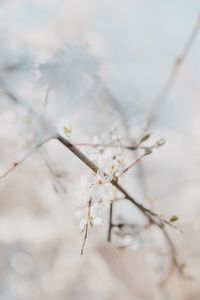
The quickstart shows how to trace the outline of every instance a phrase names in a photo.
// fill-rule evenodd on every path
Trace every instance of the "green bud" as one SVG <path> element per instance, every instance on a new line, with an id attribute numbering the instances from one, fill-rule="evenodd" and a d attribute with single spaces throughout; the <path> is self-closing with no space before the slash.
<path id="1" fill-rule="evenodd" d="M 171 217 L 169 221 L 171 222 L 174 222 L 178 220 L 178 216 L 174 215 L 172 216 Z"/>
<path id="2" fill-rule="evenodd" d="M 143 143 L 145 141 L 150 138 L 151 135 L 148 133 L 146 133 L 140 140 L 139 144 Z"/>
<path id="3" fill-rule="evenodd" d="M 71 127 L 69 124 L 68 126 L 64 126 L 63 129 L 65 135 L 69 135 L 71 132 Z"/>
<path id="4" fill-rule="evenodd" d="M 144 148 L 143 148 L 145 152 L 144 155 L 150 155 L 153 151 L 151 147 L 146 147 Z"/>
<path id="5" fill-rule="evenodd" d="M 166 143 L 166 139 L 163 138 L 161 139 L 156 142 L 156 146 L 158 147 L 162 146 Z"/>

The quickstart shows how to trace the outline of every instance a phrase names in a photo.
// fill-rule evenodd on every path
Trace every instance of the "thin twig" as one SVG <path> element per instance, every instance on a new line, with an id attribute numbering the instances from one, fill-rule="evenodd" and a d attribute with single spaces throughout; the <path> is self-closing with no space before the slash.
<path id="1" fill-rule="evenodd" d="M 118 178 L 122 176 L 126 173 L 134 166 L 142 160 L 146 155 L 145 153 L 140 156 L 131 164 L 126 168 L 124 169 L 122 173 L 118 176 Z"/>
<path id="2" fill-rule="evenodd" d="M 88 204 L 88 208 L 87 223 L 86 223 L 84 228 L 83 230 L 84 234 L 84 238 L 80 254 L 82 256 L 84 251 L 85 245 L 87 240 L 88 234 L 89 225 L 92 225 L 91 220 L 91 212 L 92 198 L 90 198 Z"/>
<path id="3" fill-rule="evenodd" d="M 180 266 L 180 265 L 177 260 L 177 256 L 176 249 L 171 239 L 171 238 L 168 233 L 165 229 L 166 228 L 162 228 L 162 232 L 168 244 L 170 253 L 171 261 L 171 265 L 169 269 L 167 274 L 165 276 L 160 282 L 160 284 L 161 286 L 165 284 L 168 281 L 175 269 L 177 269 L 177 270 L 182 277 L 184 275 L 183 270 Z"/>
<path id="4" fill-rule="evenodd" d="M 173 65 L 169 75 L 163 88 L 160 93 L 156 98 L 153 105 L 146 123 L 144 130 L 145 131 L 149 128 L 153 120 L 153 118 L 159 107 L 161 102 L 168 96 L 174 86 L 182 66 L 188 55 L 195 41 L 199 31 L 200 25 L 200 15 L 198 15 L 197 22 L 196 20 L 195 25 L 190 35 L 189 36 L 183 49 L 176 59 Z"/>
<path id="5" fill-rule="evenodd" d="M 122 145 L 124 144 L 117 145 L 113 144 L 109 144 L 93 143 L 95 144 L 91 143 L 72 143 L 76 146 L 82 146 L 91 147 L 98 148 L 96 147 L 109 148 L 120 148 L 118 147 L 122 148 L 133 151 L 133 150 L 137 150 L 138 149 L 140 145 L 139 144 L 137 145 L 138 144 L 132 145 Z"/>
<path id="6" fill-rule="evenodd" d="M 0 180 L 2 180 L 6 178 L 11 172 L 15 170 L 15 168 L 22 164 L 25 160 L 31 156 L 36 150 L 42 147 L 42 145 L 43 145 L 51 139 L 52 139 L 52 137 L 47 139 L 46 139 L 43 141 L 35 145 L 27 154 L 22 157 L 23 158 L 19 160 L 14 162 L 10 168 L 4 173 L 1 175 L 0 176 Z"/>
<path id="7" fill-rule="evenodd" d="M 53 186 L 56 193 L 58 192 L 58 190 L 57 186 L 59 186 L 60 187 L 62 191 L 66 193 L 66 189 L 65 185 L 61 182 L 61 179 L 65 178 L 66 174 L 67 173 L 56 171 L 55 168 L 53 161 L 50 158 L 46 150 L 47 149 L 42 149 L 41 153 L 44 163 L 47 168 L 49 173 L 53 180 Z"/>
<path id="8" fill-rule="evenodd" d="M 108 240 L 107 238 L 108 242 L 111 242 L 111 237 L 113 225 L 112 221 L 113 211 L 113 202 L 111 202 L 110 205 L 109 218 L 108 233 Z"/>

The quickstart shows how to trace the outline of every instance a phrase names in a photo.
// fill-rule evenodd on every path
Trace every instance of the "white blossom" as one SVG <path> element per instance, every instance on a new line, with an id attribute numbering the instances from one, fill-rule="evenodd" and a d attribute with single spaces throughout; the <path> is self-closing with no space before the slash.
<path id="1" fill-rule="evenodd" d="M 85 230 L 86 225 L 90 225 L 92 228 L 95 224 L 96 225 L 98 226 L 102 224 L 102 218 L 96 215 L 95 210 L 94 212 L 93 206 L 91 206 L 89 215 L 88 216 L 88 211 L 89 207 L 85 208 L 84 213 L 86 217 L 85 217 L 81 220 L 79 224 L 79 229 L 80 227 L 81 232 Z"/>
<path id="2" fill-rule="evenodd" d="M 98 164 L 99 168 L 96 174 L 95 173 L 91 173 L 81 178 L 81 186 L 86 193 L 86 199 L 90 198 L 92 199 L 91 214 L 90 219 L 91 225 L 99 223 L 100 225 L 102 222 L 102 216 L 106 213 L 110 206 L 111 201 L 113 201 L 115 194 L 115 188 L 111 184 L 112 179 L 123 171 L 125 165 L 123 157 L 123 149 L 121 146 L 121 142 L 116 130 L 111 131 L 109 142 L 105 137 L 101 139 L 95 136 L 93 139 L 94 147 L 90 153 L 90 159 L 93 159 L 94 162 Z M 84 216 L 80 223 L 80 229 L 83 230 L 88 222 L 88 217 Z M 115 147 L 102 147 L 108 144 L 113 144 Z"/>

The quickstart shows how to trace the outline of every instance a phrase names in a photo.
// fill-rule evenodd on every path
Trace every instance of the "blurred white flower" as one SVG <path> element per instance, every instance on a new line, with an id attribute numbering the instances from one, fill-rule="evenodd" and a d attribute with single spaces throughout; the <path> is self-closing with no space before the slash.
<path id="1" fill-rule="evenodd" d="M 94 210 L 92 206 L 90 209 L 90 213 L 88 216 L 88 209 L 90 208 L 85 209 L 85 215 L 87 215 L 87 217 L 83 218 L 81 221 L 79 225 L 79 227 L 81 231 L 82 232 L 83 232 L 86 226 L 86 225 L 90 225 L 92 227 L 95 225 L 100 226 L 98 225 L 102 225 L 102 218 L 101 218 L 95 214 Z"/>
<path id="2" fill-rule="evenodd" d="M 80 227 L 81 232 L 84 231 L 85 227 L 87 223 L 87 219 L 86 218 L 82 220 L 81 221 L 79 225 L 79 229 Z"/>

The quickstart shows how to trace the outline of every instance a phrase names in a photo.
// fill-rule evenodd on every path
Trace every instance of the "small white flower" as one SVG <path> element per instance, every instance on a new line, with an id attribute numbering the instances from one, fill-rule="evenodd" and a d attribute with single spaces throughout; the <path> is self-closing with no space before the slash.
<path id="1" fill-rule="evenodd" d="M 101 169 L 100 168 L 97 172 L 96 177 L 96 184 L 102 185 L 103 184 L 110 183 L 112 179 L 112 175 L 108 174 L 107 174 Z"/>
<path id="2" fill-rule="evenodd" d="M 102 218 L 98 217 L 95 213 L 92 207 L 91 206 L 90 216 L 89 216 L 86 218 L 82 219 L 80 223 L 79 222 L 79 227 L 82 233 L 84 231 L 87 225 L 90 225 L 92 227 L 95 225 L 99 226 L 102 225 Z M 86 215 L 88 213 L 87 208 L 85 211 Z"/>
<path id="3" fill-rule="evenodd" d="M 106 170 L 107 173 L 112 174 L 112 176 L 116 176 L 121 173 L 124 169 L 125 163 L 123 159 L 119 156 L 115 156 L 113 160 L 113 161 L 110 162 L 107 167 Z"/>

